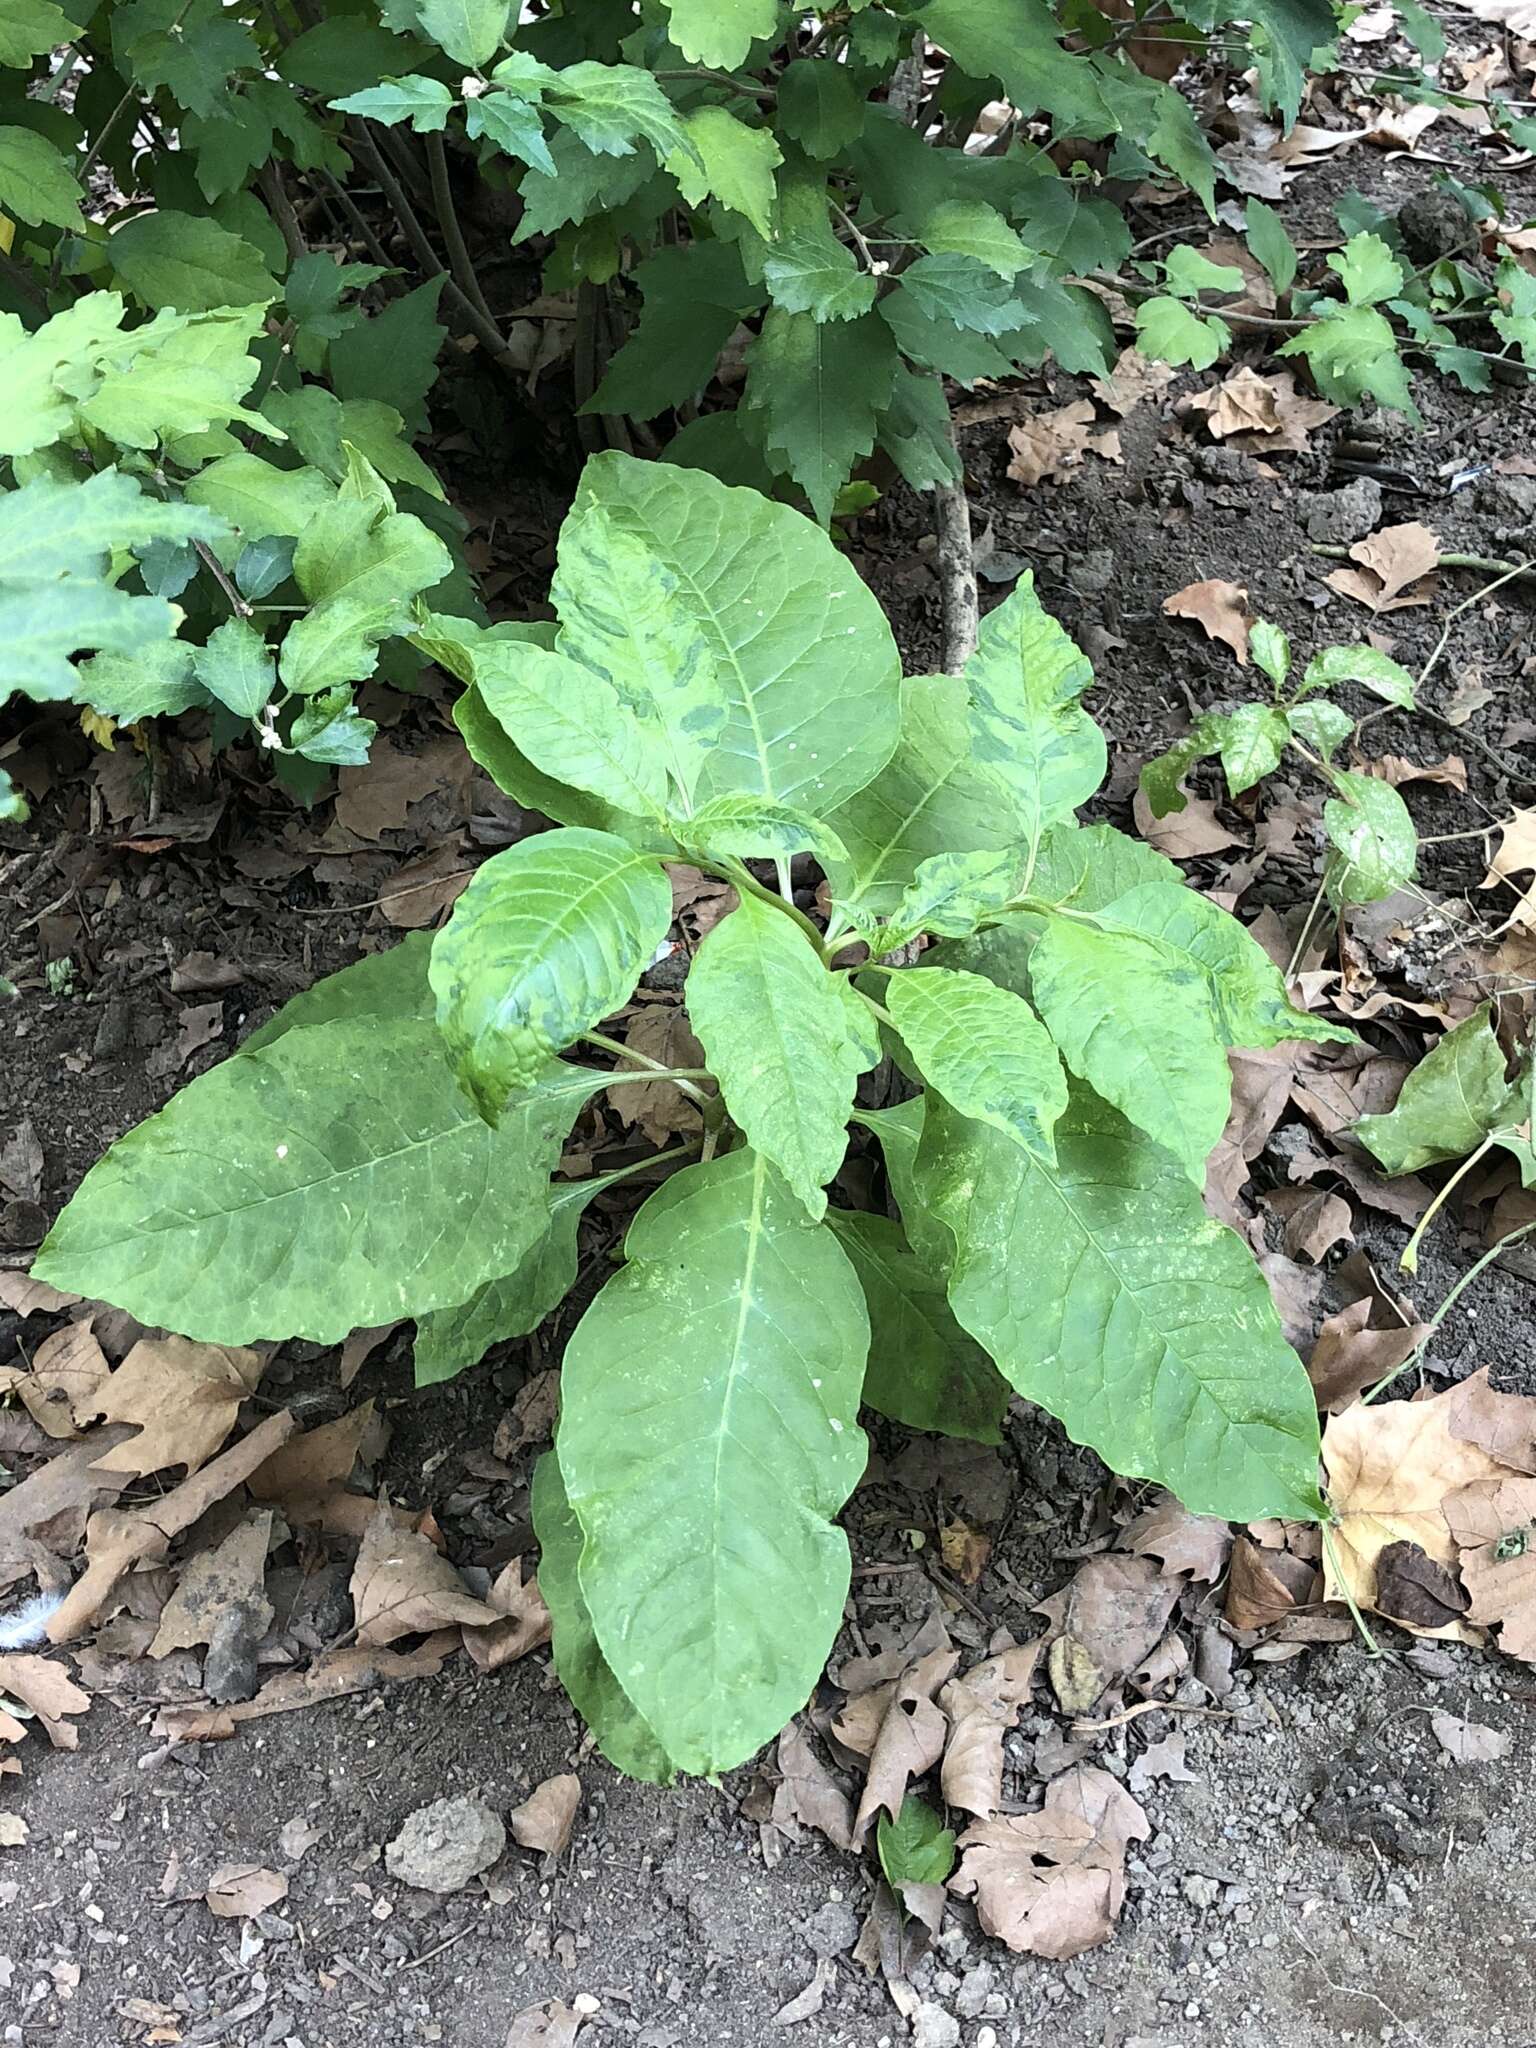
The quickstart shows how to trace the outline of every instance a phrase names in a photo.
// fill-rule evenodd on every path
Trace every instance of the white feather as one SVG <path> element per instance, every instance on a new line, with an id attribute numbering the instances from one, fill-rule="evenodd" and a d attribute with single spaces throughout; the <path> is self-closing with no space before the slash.
<path id="1" fill-rule="evenodd" d="M 47 1642 L 46 1624 L 64 1603 L 64 1593 L 41 1593 L 7 1615 L 0 1615 L 0 1651 L 15 1651 L 40 1646 Z"/>

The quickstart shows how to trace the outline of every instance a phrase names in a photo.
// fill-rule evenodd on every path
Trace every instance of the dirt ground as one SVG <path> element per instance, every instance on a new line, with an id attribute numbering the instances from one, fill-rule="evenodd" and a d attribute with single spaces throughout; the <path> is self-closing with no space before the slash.
<path id="1" fill-rule="evenodd" d="M 767 1868 L 759 1828 L 739 1811 L 755 1773 L 664 1792 L 626 1782 L 591 1752 L 541 1653 L 488 1678 L 455 1659 L 441 1676 L 255 1724 L 228 1743 L 170 1748 L 153 1735 L 145 1664 L 103 1672 L 75 1754 L 28 1745 L 26 1776 L 6 1784 L 30 1842 L 0 1855 L 0 2042 L 229 2044 L 229 2048 L 322 2048 L 374 2041 L 500 2048 L 516 2015 L 555 1997 L 596 2001 L 580 2041 L 659 2048 L 801 2039 L 831 2048 L 1186 2048 L 1536 2045 L 1536 1673 L 1489 1652 L 1418 1646 L 1386 1629 L 1382 1658 L 1353 1643 L 1238 1667 L 1219 1705 L 1190 1677 L 1173 1703 L 1093 1738 L 1093 1757 L 1133 1786 L 1155 1830 L 1130 1856 L 1124 1919 L 1112 1943 L 1064 1965 L 1021 1960 L 981 1935 L 962 1901 L 913 1978 L 923 2002 L 911 2027 L 851 1955 L 873 1870 L 806 1833 Z M 32 827 L 0 830 L 0 966 L 24 991 L 0 1016 L 0 1133 L 30 1117 L 47 1162 L 37 1205 L 50 1218 L 103 1146 L 230 1048 L 286 996 L 389 931 L 376 904 L 405 857 L 474 859 L 507 837 L 505 810 L 483 782 L 400 807 L 403 835 L 350 836 L 202 755 L 170 759 L 159 832 L 141 828 L 144 765 L 125 749 L 93 798 L 84 747 L 56 721 L 27 732 L 23 765 L 42 797 Z M 1174 409 L 1180 395 L 1216 379 L 1186 375 L 1124 420 L 1122 465 L 1089 458 L 1069 483 L 1026 491 L 1006 480 L 1006 421 L 968 428 L 963 440 L 978 529 L 1033 566 L 1044 598 L 1095 656 L 1093 707 L 1115 745 L 1105 813 L 1124 825 L 1139 760 L 1238 682 L 1229 654 L 1160 606 L 1192 580 L 1230 578 L 1300 649 L 1358 634 L 1363 615 L 1322 586 L 1313 537 L 1352 540 L 1378 523 L 1370 493 L 1335 458 L 1347 421 L 1274 469 L 1199 441 Z M 990 1475 L 1006 1503 L 994 1557 L 964 1600 L 914 1565 L 907 1530 L 933 1530 L 938 1479 L 897 1430 L 880 1426 L 872 1473 L 848 1513 L 857 1570 L 843 1652 L 913 1625 L 940 1603 L 956 1640 L 980 1649 L 996 1627 L 1034 1634 L 1034 1611 L 1101 1532 L 1107 1475 L 1017 1403 Z M 343 1396 L 332 1356 L 290 1346 L 262 1386 L 318 1421 L 366 1393 L 388 1400 L 395 1435 L 378 1477 L 406 1505 L 433 1508 L 459 1562 L 491 1570 L 526 1546 L 531 1448 L 502 1477 L 486 1462 L 496 1422 L 530 1372 L 555 1360 L 566 1319 L 458 1383 L 412 1397 L 403 1340 L 386 1343 Z M 1469 793 L 1415 783 L 1407 796 L 1425 835 L 1461 832 L 1534 797 L 1532 599 L 1518 583 L 1462 617 L 1427 700 L 1439 712 L 1470 677 L 1492 694 L 1461 726 L 1392 715 L 1374 728 L 1381 753 L 1466 756 Z M 1423 432 L 1384 420 L 1382 520 L 1423 518 L 1449 550 L 1536 553 L 1536 481 L 1489 471 L 1452 493 L 1454 475 L 1532 448 L 1536 401 L 1523 385 L 1470 399 L 1422 375 Z M 579 1773 L 585 1800 L 568 1853 L 551 1868 L 516 1848 L 471 1889 L 443 1900 L 386 1876 L 380 1850 L 414 1807 L 462 1791 L 504 1810 L 565 1769 Z M 912 671 L 936 664 L 939 615 L 926 507 L 898 491 L 852 537 L 860 567 L 887 603 Z M 1532 1281 L 1503 1267 L 1488 1271 L 1443 1326 L 1427 1362 L 1437 1384 L 1488 1363 L 1498 1383 L 1536 1392 Z M 1372 158 L 1297 187 L 1292 232 L 1327 232 L 1326 198 L 1354 181 L 1390 210 L 1424 172 Z M 1041 1690 L 1008 1746 L 1007 1798 L 1021 1811 L 1060 1760 L 1065 1730 Z M 248 1862 L 287 1874 L 288 1897 L 252 1922 L 214 1921 L 201 1897 L 215 1867 Z M 1315 846 L 1266 860 L 1241 903 L 1296 923 L 1315 886 Z M 1398 659 L 1418 668 L 1473 579 L 1448 574 L 1434 602 L 1389 620 Z M 1413 1293 L 1429 1311 L 1482 1248 L 1447 1218 L 1431 1240 Z M 1504 1761 L 1453 1764 L 1429 1726 L 1442 1709 L 1514 1737 Z M 1477 900 L 1481 840 L 1428 849 L 1426 895 Z M 239 967 L 233 983 L 191 994 L 195 1026 L 168 970 L 199 952 Z M 1356 1236 L 1389 1274 L 1407 1227 L 1361 1208 Z M 435 707 L 396 702 L 405 753 L 446 744 Z M 549 525 L 509 573 L 514 596 L 532 597 L 549 566 Z M 830 1958 L 821 2010 L 792 2026 L 775 2020 Z M 3 1213 L 7 1264 L 24 1265 L 32 1221 L 15 1202 Z M 1026 387 L 1031 411 L 1081 395 L 1081 381 L 1051 376 Z M 1147 1750 L 1182 1735 L 1183 1770 L 1148 1778 Z M 1387 1016 L 1366 1027 L 1381 1046 L 1409 1043 Z M 22 1334 L 0 1311 L 0 1364 Z"/>

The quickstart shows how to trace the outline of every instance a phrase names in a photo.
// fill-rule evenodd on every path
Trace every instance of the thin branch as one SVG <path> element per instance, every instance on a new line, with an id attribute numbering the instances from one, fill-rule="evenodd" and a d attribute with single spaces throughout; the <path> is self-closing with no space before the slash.
<path id="1" fill-rule="evenodd" d="M 979 595 L 969 506 L 965 486 L 964 470 L 946 400 L 946 439 L 959 473 L 953 482 L 937 484 L 933 493 L 943 633 L 942 667 L 946 673 L 960 674 L 977 648 L 980 622 Z"/>
<path id="2" fill-rule="evenodd" d="M 494 316 L 481 291 L 476 273 L 462 230 L 452 192 L 444 143 L 441 133 L 429 133 L 425 141 L 434 210 L 448 251 L 453 278 L 466 298 L 474 304 L 485 321 L 495 328 Z"/>

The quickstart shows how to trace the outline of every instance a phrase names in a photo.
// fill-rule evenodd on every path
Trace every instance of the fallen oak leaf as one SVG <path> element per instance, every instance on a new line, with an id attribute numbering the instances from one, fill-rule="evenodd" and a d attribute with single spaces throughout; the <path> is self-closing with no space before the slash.
<path id="1" fill-rule="evenodd" d="M 1215 440 L 1243 431 L 1267 436 L 1281 432 L 1281 422 L 1276 380 L 1266 378 L 1244 365 L 1227 376 L 1217 387 L 1191 395 L 1180 407 L 1183 412 L 1203 416 L 1208 431 Z"/>
<path id="2" fill-rule="evenodd" d="M 1139 1556 L 1152 1556 L 1161 1561 L 1166 1574 L 1189 1577 L 1194 1583 L 1214 1584 L 1224 1573 L 1234 1538 L 1230 1526 L 1219 1518 L 1193 1514 L 1170 1493 L 1164 1492 L 1126 1527 L 1120 1538 L 1120 1546 Z"/>
<path id="3" fill-rule="evenodd" d="M 1161 609 L 1166 616 L 1190 619 L 1200 625 L 1208 637 L 1229 647 L 1242 667 L 1249 663 L 1249 630 L 1252 622 L 1247 611 L 1247 588 L 1215 577 L 1189 585 L 1164 599 Z"/>
<path id="4" fill-rule="evenodd" d="M 1385 755 L 1377 759 L 1361 763 L 1361 771 L 1396 787 L 1419 781 L 1446 786 L 1465 794 L 1468 786 L 1467 769 L 1464 758 L 1456 755 L 1448 755 L 1438 762 L 1418 763 L 1398 755 Z"/>
<path id="5" fill-rule="evenodd" d="M 1353 544 L 1347 552 L 1358 568 L 1342 567 L 1323 579 L 1330 587 L 1379 614 L 1428 603 L 1434 595 L 1434 586 L 1427 580 L 1439 562 L 1442 550 L 1438 537 L 1419 521 L 1383 529 Z"/>
<path id="6" fill-rule="evenodd" d="M 1095 431 L 1096 417 L 1093 401 L 1082 398 L 1053 411 L 1037 415 L 1012 427 L 1007 438 L 1011 457 L 1006 473 L 1009 479 L 1027 487 L 1068 476 L 1090 451 L 1109 461 L 1121 461 L 1119 434 L 1115 427 Z"/>
<path id="7" fill-rule="evenodd" d="M 567 1773 L 551 1777 L 540 1784 L 525 1802 L 507 1813 L 507 1827 L 514 1841 L 525 1848 L 545 1854 L 558 1854 L 566 1847 L 582 1798 L 582 1788 L 578 1776 Z"/>
<path id="8" fill-rule="evenodd" d="M 1090 387 L 1097 399 L 1109 410 L 1122 417 L 1128 416 L 1140 403 L 1161 393 L 1177 374 L 1171 365 L 1144 356 L 1135 348 L 1125 348 L 1120 354 L 1109 377 L 1090 379 Z"/>
<path id="9" fill-rule="evenodd" d="M 1143 792 L 1138 788 L 1133 797 L 1133 814 L 1139 835 L 1157 851 L 1174 860 L 1190 859 L 1221 851 L 1239 843 L 1237 836 L 1220 823 L 1214 802 L 1201 796 L 1186 796 L 1184 807 L 1161 818 L 1155 817 Z"/>
<path id="10" fill-rule="evenodd" d="M 191 1475 L 207 1463 L 228 1436 L 242 1402 L 257 1385 L 266 1360 L 254 1349 L 197 1343 L 179 1336 L 140 1339 L 101 1387 L 91 1409 L 92 1416 L 139 1426 L 139 1433 L 110 1449 L 95 1462 L 98 1470 L 138 1477 L 181 1463 Z"/>

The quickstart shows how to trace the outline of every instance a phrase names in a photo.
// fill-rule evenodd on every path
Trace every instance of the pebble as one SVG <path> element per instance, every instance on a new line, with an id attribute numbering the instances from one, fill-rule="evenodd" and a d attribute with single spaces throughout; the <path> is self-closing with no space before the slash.
<path id="1" fill-rule="evenodd" d="M 416 1889 L 440 1893 L 457 1892 L 499 1859 L 507 1843 L 502 1820 L 483 1802 L 463 1797 L 438 1800 L 413 1812 L 383 1853 L 389 1874 Z"/>
<path id="2" fill-rule="evenodd" d="M 961 2036 L 959 2021 L 942 2007 L 930 2002 L 926 2002 L 918 2006 L 912 2021 L 912 2034 L 913 2048 L 959 2048 Z"/>
<path id="3" fill-rule="evenodd" d="M 819 1958 L 832 1958 L 847 1951 L 855 1944 L 859 1935 L 859 1919 L 851 1906 L 844 1902 L 829 1902 L 821 1907 L 806 1923 L 805 1939 L 813 1954 Z"/>

